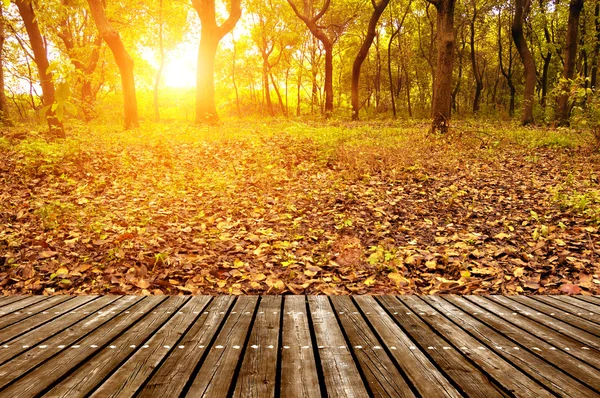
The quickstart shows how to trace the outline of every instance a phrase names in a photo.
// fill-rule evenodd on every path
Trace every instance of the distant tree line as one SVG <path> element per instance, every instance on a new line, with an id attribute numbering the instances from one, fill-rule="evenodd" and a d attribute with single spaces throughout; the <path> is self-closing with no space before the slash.
<path id="1" fill-rule="evenodd" d="M 185 39 L 198 42 L 195 119 L 197 123 L 216 123 L 219 119 L 217 110 L 228 104 L 231 113 L 252 113 L 266 116 L 320 114 L 326 118 L 347 112 L 347 118 L 374 117 L 431 117 L 433 131 L 447 132 L 452 116 L 519 117 L 522 124 L 551 122 L 568 126 L 574 104 L 572 90 L 584 88 L 586 95 L 596 95 L 600 57 L 600 2 L 577 0 L 562 2 L 555 0 L 310 0 L 232 0 L 220 3 L 211 0 L 172 1 L 50 0 L 4 0 L 0 8 L 0 119 L 5 125 L 33 110 L 46 118 L 51 134 L 63 138 L 65 117 L 93 120 L 98 103 L 108 91 L 122 93 L 125 128 L 138 126 L 136 81 L 144 82 L 145 91 L 152 87 L 154 118 L 160 120 L 160 95 L 164 66 L 173 48 Z M 143 55 L 151 52 L 160 63 L 150 66 Z"/>

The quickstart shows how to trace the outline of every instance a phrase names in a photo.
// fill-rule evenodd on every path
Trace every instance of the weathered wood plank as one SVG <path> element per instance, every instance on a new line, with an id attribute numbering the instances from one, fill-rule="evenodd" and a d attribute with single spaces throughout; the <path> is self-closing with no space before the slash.
<path id="1" fill-rule="evenodd" d="M 506 320 L 507 315 L 506 311 L 502 317 L 493 312 L 493 307 L 487 308 L 480 307 L 462 297 L 456 296 L 443 296 L 444 299 L 466 313 L 480 315 L 478 314 L 485 313 L 479 320 L 503 335 L 514 343 L 512 349 L 519 352 L 526 347 L 529 347 L 532 352 L 553 364 L 560 364 L 560 369 L 590 386 L 600 385 L 600 374 L 595 369 L 578 358 L 574 357 L 570 353 L 559 349 L 555 346 L 556 342 L 550 343 L 542 339 L 544 336 L 539 335 L 538 330 L 531 328 L 523 330 L 515 324 Z M 465 315 L 458 313 L 458 318 Z M 514 349 L 515 346 L 519 347 L 519 351 Z M 534 347 L 540 350 L 534 350 Z"/>
<path id="2" fill-rule="evenodd" d="M 445 314 L 447 318 L 466 331 L 491 350 L 516 366 L 521 372 L 525 373 L 553 392 L 561 396 L 578 397 L 596 397 L 598 392 L 594 391 L 574 378 L 564 373 L 559 369 L 535 354 L 536 350 L 522 344 L 519 350 L 514 349 L 515 343 L 492 328 L 482 322 L 489 315 L 482 311 L 468 311 L 465 315 L 462 310 L 439 297 L 433 296 L 427 296 L 421 298 L 440 313 L 439 319 L 446 319 L 440 314 Z M 429 311 L 429 307 L 419 306 L 419 311 Z M 438 322 L 436 318 L 432 317 L 431 322 Z"/>
<path id="3" fill-rule="evenodd" d="M 514 325 L 526 331 L 533 331 L 537 337 L 543 340 L 548 344 L 571 355 L 575 355 L 580 359 L 596 368 L 600 368 L 600 358 L 596 353 L 592 353 L 592 350 L 578 350 L 576 354 L 571 351 L 581 348 L 582 344 L 578 341 L 564 335 L 549 327 L 545 326 L 515 312 L 514 315 L 511 310 L 481 296 L 469 296 L 465 298 L 494 314 L 495 314 Z"/>
<path id="4" fill-rule="evenodd" d="M 580 301 L 584 301 L 588 303 L 594 305 L 600 312 L 600 296 L 590 296 L 578 295 L 576 296 L 568 296 Z"/>
<path id="5" fill-rule="evenodd" d="M 472 397 L 496 397 L 509 396 L 509 394 L 491 382 L 487 375 L 483 373 L 458 351 L 452 348 L 450 343 L 440 337 L 426 324 L 401 302 L 392 296 L 383 296 L 378 299 L 396 321 L 398 325 L 402 327 L 415 343 L 408 348 L 416 350 L 420 348 L 439 368 L 465 395 Z M 429 349 L 430 348 L 442 347 L 442 349 Z M 449 347 L 452 349 L 443 349 L 444 347 Z"/>
<path id="6" fill-rule="evenodd" d="M 326 388 L 327 397 L 365 397 L 369 396 L 346 342 L 327 296 L 309 296 L 308 299 L 311 319 L 318 351 L 318 361 L 320 361 Z"/>
<path id="7" fill-rule="evenodd" d="M 45 300 L 41 300 L 25 308 L 0 317 L 0 330 L 6 327 L 30 317 L 36 316 L 39 312 L 48 311 L 54 306 L 73 298 L 73 296 L 54 296 Z"/>
<path id="8" fill-rule="evenodd" d="M 118 337 L 96 355 L 85 362 L 58 384 L 48 391 L 48 395 L 65 398 L 86 396 L 109 375 L 115 370 L 120 373 L 119 366 L 135 351 L 146 345 L 149 338 L 165 331 L 176 338 L 197 318 L 193 311 L 202 311 L 209 300 L 208 296 L 194 300 L 184 297 L 171 297 L 163 302 L 126 333 Z M 176 342 L 169 346 L 174 349 Z M 165 343 L 160 348 L 165 351 Z"/>
<path id="9" fill-rule="evenodd" d="M 581 342 L 581 343 L 597 350 L 600 349 L 600 340 L 595 336 L 589 333 L 576 328 L 564 322 L 546 315 L 533 315 L 531 309 L 513 301 L 506 297 L 500 296 L 489 296 L 489 299 L 506 306 L 514 311 L 520 312 L 523 316 L 553 329 L 561 333 Z"/>
<path id="10" fill-rule="evenodd" d="M 281 296 L 263 296 L 260 302 L 259 306 L 247 346 L 240 371 L 237 378 L 233 397 L 274 397 L 275 395 L 277 365 L 278 361 L 280 323 L 282 300 Z"/>
<path id="11" fill-rule="evenodd" d="M 184 388 L 194 371 L 202 356 L 209 347 L 211 341 L 219 326 L 225 321 L 224 317 L 234 300 L 232 296 L 220 296 L 213 299 L 207 309 L 190 311 L 196 318 L 190 330 L 184 335 L 179 344 L 187 348 L 169 352 L 163 348 L 165 344 L 173 347 L 176 343 L 175 336 L 166 331 L 174 328 L 173 320 L 162 327 L 160 332 L 154 335 L 145 343 L 148 347 L 143 349 L 139 349 L 93 393 L 91 397 L 131 397 L 144 386 L 148 378 L 152 377 L 141 392 L 139 396 L 179 397 Z M 200 297 L 192 298 L 194 304 L 199 303 Z M 152 376 L 154 368 L 157 372 Z"/>
<path id="12" fill-rule="evenodd" d="M 257 296 L 240 296 L 237 300 L 229 316 L 214 342 L 199 371 L 194 377 L 193 381 L 187 393 L 186 397 L 203 397 L 218 398 L 228 396 L 231 385 L 235 382 L 234 377 L 237 365 L 240 359 L 258 300 Z"/>
<path id="13" fill-rule="evenodd" d="M 35 304 L 49 299 L 49 296 L 27 296 L 29 297 L 24 297 L 18 301 L 14 301 L 0 308 L 0 320 L 5 317 L 16 312 L 20 312 L 26 309 L 26 308 Z"/>
<path id="14" fill-rule="evenodd" d="M 600 328 L 598 325 L 581 318 L 575 315 L 537 301 L 527 297 L 517 296 L 511 296 L 510 299 L 530 308 L 532 313 L 532 317 L 535 317 L 542 313 L 564 322 L 570 325 L 585 331 L 597 337 L 600 337 Z"/>
<path id="15" fill-rule="evenodd" d="M 63 315 L 97 299 L 97 296 L 80 296 L 60 304 L 54 307 L 54 311 L 44 311 L 36 316 L 28 318 L 20 322 L 5 327 L 0 333 L 0 344 L 4 345 L 10 343 L 15 339 L 22 335 L 26 334 L 30 340 L 25 344 L 34 345 L 33 341 L 42 341 L 53 334 L 48 333 L 48 324 L 59 327 L 53 330 L 61 330 L 69 325 L 64 323 Z M 58 319 L 61 319 L 61 322 L 53 322 Z M 32 337 L 32 331 L 35 336 Z"/>
<path id="16" fill-rule="evenodd" d="M 463 396 L 420 350 L 410 349 L 413 343 L 403 330 L 394 322 L 372 296 L 355 296 L 354 299 L 381 339 L 388 348 L 389 352 L 398 365 L 407 376 L 415 388 L 423 397 L 458 397 Z"/>
<path id="17" fill-rule="evenodd" d="M 300 398 L 300 397 L 311 398 L 321 397 L 320 384 L 312 344 L 306 309 L 306 296 L 286 296 L 284 303 L 284 312 L 282 338 L 281 379 L 281 397 Z"/>
<path id="18" fill-rule="evenodd" d="M 398 394 L 404 397 L 410 397 L 415 396 L 412 390 L 387 354 L 378 339 L 371 330 L 349 296 L 332 296 L 331 300 L 346 335 L 356 358 L 372 394 L 379 397 L 389 397 L 393 394 Z"/>
<path id="19" fill-rule="evenodd" d="M 493 351 L 486 349 L 481 349 L 481 342 L 459 328 L 438 312 L 432 309 L 416 296 L 403 296 L 400 300 L 413 311 L 420 314 L 422 319 L 431 327 L 446 337 L 457 350 L 459 350 L 488 374 L 509 391 L 518 391 L 520 395 L 534 397 L 552 397 L 553 395 L 539 384 L 522 373 L 511 363 L 505 360 Z"/>
<path id="20" fill-rule="evenodd" d="M 573 315 L 575 315 L 594 323 L 595 323 L 597 328 L 600 327 L 600 314 L 596 314 L 579 307 L 570 304 L 562 300 L 555 296 L 532 296 L 532 299 L 542 302 L 560 310 L 568 312 Z"/>
<path id="21" fill-rule="evenodd" d="M 553 296 L 557 299 L 569 303 L 570 305 L 578 307 L 594 313 L 600 315 L 600 306 L 590 302 L 586 301 L 584 296 L 579 297 L 577 296 Z"/>
<path id="22" fill-rule="evenodd" d="M 28 295 L 12 295 L 10 296 L 1 296 L 0 301 L 0 311 L 7 313 L 3 307 L 5 307 L 8 305 L 19 301 L 32 296 Z M 43 296 L 46 297 L 48 296 Z"/>
<path id="23" fill-rule="evenodd" d="M 61 349 L 49 341 L 47 349 L 39 350 L 45 353 L 43 362 L 27 360 L 20 361 L 20 356 L 10 362 L 19 362 L 10 369 L 11 377 L 4 381 L 0 381 L 1 388 L 0 393 L 3 397 L 19 398 L 25 396 L 36 396 L 55 383 L 57 379 L 65 375 L 71 370 L 79 366 L 115 338 L 129 328 L 140 319 L 145 317 L 166 298 L 159 296 L 153 296 L 142 299 L 127 310 L 117 314 L 109 320 L 103 319 L 113 315 L 95 314 L 88 320 L 77 325 L 76 336 L 70 336 L 74 340 L 65 347 Z M 66 330 L 63 334 L 69 335 L 71 330 Z M 58 355 L 48 356 L 58 350 Z M 56 338 L 62 338 L 59 334 Z M 21 377 L 26 373 L 27 377 Z M 43 356 L 39 355 L 37 360 Z M 18 375 L 18 379 L 14 377 Z"/>

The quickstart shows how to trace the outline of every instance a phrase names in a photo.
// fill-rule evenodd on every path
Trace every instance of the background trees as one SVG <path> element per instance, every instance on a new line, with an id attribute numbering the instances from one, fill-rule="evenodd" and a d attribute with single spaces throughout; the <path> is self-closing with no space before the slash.
<path id="1" fill-rule="evenodd" d="M 126 126 L 135 127 L 136 112 L 147 119 L 176 118 L 212 123 L 218 120 L 217 109 L 224 114 L 277 116 L 332 115 L 360 117 L 407 117 L 436 119 L 435 130 L 446 131 L 450 118 L 517 118 L 523 123 L 565 123 L 596 90 L 600 47 L 600 6 L 583 7 L 583 0 L 566 3 L 553 0 L 479 0 L 414 2 L 410 0 L 360 0 L 332 1 L 285 0 L 216 2 L 209 0 L 170 3 L 162 0 L 107 2 L 104 8 L 99 0 L 55 0 L 39 3 L 17 0 L 3 9 L 2 24 L 5 40 L 0 41 L 5 84 L 2 115 L 10 114 L 17 122 L 42 118 L 42 110 L 48 111 L 50 129 L 63 131 L 56 112 L 68 119 L 114 119 L 115 104 L 124 101 L 123 116 Z M 593 91 L 573 102 L 573 93 L 577 87 Z M 195 77 L 188 77 L 186 70 L 195 71 Z M 197 55 L 193 61 L 188 55 L 193 52 Z M 122 71 L 122 85 L 117 71 Z"/>

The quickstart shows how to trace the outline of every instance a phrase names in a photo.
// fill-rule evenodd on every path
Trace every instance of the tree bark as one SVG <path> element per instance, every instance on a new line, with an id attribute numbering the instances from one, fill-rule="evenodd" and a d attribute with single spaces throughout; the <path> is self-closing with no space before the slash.
<path id="1" fill-rule="evenodd" d="M 333 40 L 329 38 L 323 26 L 319 25 L 318 22 L 328 10 L 330 5 L 330 0 L 326 0 L 322 8 L 314 17 L 311 12 L 309 0 L 304 0 L 304 14 L 302 14 L 291 0 L 287 0 L 297 17 L 303 21 L 311 33 L 316 38 L 322 43 L 325 54 L 325 79 L 324 83 L 325 95 L 325 118 L 330 118 L 333 111 L 334 96 L 333 91 Z M 313 81 L 313 95 L 315 92 L 315 84 Z"/>
<path id="2" fill-rule="evenodd" d="M 195 122 L 201 124 L 205 123 L 212 124 L 217 123 L 219 119 L 216 109 L 214 81 L 214 69 L 216 52 L 221 39 L 234 28 L 241 16 L 241 0 L 232 0 L 228 18 L 219 26 L 216 21 L 215 0 L 192 0 L 192 4 L 198 15 L 201 21 L 201 37 L 198 54 L 196 98 L 196 113 Z"/>
<path id="3" fill-rule="evenodd" d="M 590 81 L 592 89 L 596 89 L 597 85 L 597 75 L 598 67 L 600 60 L 600 3 L 596 3 L 595 7 L 594 16 L 594 23 L 595 27 L 596 41 L 594 46 L 592 70 L 591 71 L 591 79 Z"/>
<path id="4" fill-rule="evenodd" d="M 101 36 L 110 48 L 120 72 L 121 78 L 124 102 L 124 123 L 126 129 L 135 128 L 139 127 L 137 104 L 135 85 L 133 70 L 134 64 L 133 60 L 126 50 L 118 32 L 112 26 L 106 16 L 103 4 L 101 0 L 87 0 L 93 18 Z"/>
<path id="5" fill-rule="evenodd" d="M 47 72 L 49 65 L 47 54 L 47 50 L 31 3 L 25 0 L 16 0 L 15 3 L 18 8 L 28 34 L 35 61 L 37 66 L 40 79 L 40 84 L 42 88 L 42 100 L 44 107 L 47 111 L 45 114 L 51 135 L 61 138 L 65 138 L 64 128 L 62 123 L 57 117 L 51 106 L 55 103 L 55 88 L 52 79 L 52 74 Z"/>
<path id="6" fill-rule="evenodd" d="M 566 81 L 573 79 L 575 72 L 575 63 L 577 55 L 579 19 L 584 2 L 584 0 L 571 0 L 569 8 L 569 15 L 566 39 L 564 53 L 564 62 L 563 77 Z M 570 108 L 568 103 L 569 95 L 568 93 L 561 93 L 558 99 L 558 109 L 557 114 L 559 125 L 569 125 L 569 120 Z"/>
<path id="7" fill-rule="evenodd" d="M 476 84 L 474 97 L 473 104 L 473 113 L 476 114 L 480 111 L 480 104 L 481 94 L 484 86 L 483 83 L 483 71 L 480 72 L 478 69 L 475 47 L 475 25 L 477 14 L 476 1 L 475 6 L 473 10 L 473 14 L 472 18 L 470 22 L 470 53 L 471 63 L 472 69 Z"/>
<path id="8" fill-rule="evenodd" d="M 12 125 L 9 116 L 8 104 L 7 99 L 5 94 L 4 71 L 4 55 L 3 50 L 5 38 L 4 20 L 2 13 L 4 5 L 0 4 L 0 124 L 9 126 Z"/>
<path id="9" fill-rule="evenodd" d="M 452 76 L 454 57 L 455 34 L 454 23 L 454 12 L 456 0 L 426 0 L 436 7 L 437 11 L 437 60 L 434 84 L 434 93 L 432 105 L 432 133 L 439 132 L 443 134 L 449 131 L 451 111 L 452 83 Z"/>
<path id="10" fill-rule="evenodd" d="M 359 118 L 360 103 L 359 96 L 359 87 L 361 67 L 368 54 L 371 45 L 376 35 L 376 29 L 378 21 L 390 0 L 381 0 L 376 4 L 376 0 L 372 0 L 373 12 L 370 18 L 365 39 L 362 44 L 353 63 L 351 79 L 351 91 L 352 113 L 352 120 L 358 120 Z"/>
<path id="11" fill-rule="evenodd" d="M 536 80 L 536 73 L 534 60 L 526 41 L 523 30 L 523 24 L 525 18 L 529 12 L 531 0 L 515 0 L 515 12 L 511 29 L 512 37 L 524 66 L 525 82 L 523 104 L 523 112 L 521 120 L 522 125 L 528 125 L 534 123 L 533 109 Z"/>

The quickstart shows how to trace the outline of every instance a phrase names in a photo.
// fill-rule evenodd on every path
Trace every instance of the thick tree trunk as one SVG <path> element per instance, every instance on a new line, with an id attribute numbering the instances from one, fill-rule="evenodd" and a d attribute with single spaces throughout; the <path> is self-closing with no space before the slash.
<path id="1" fill-rule="evenodd" d="M 266 103 L 267 109 L 270 116 L 274 116 L 274 111 L 271 99 L 270 92 L 269 73 L 270 73 L 269 69 L 268 59 L 263 59 L 262 75 L 263 81 L 263 87 Z"/>
<path id="2" fill-rule="evenodd" d="M 5 94 L 4 71 L 4 55 L 3 51 L 5 36 L 4 22 L 2 13 L 4 5 L 0 4 L 0 124 L 5 125 L 13 125 L 9 117 L 8 104 L 7 99 Z"/>
<path id="3" fill-rule="evenodd" d="M 106 16 L 103 4 L 101 0 L 87 0 L 95 23 L 101 36 L 110 48 L 120 72 L 121 78 L 124 101 L 124 123 L 126 129 L 139 127 L 138 116 L 137 103 L 133 70 L 134 64 L 133 60 L 126 50 L 118 32 L 112 26 Z"/>
<path id="4" fill-rule="evenodd" d="M 352 120 L 358 120 L 359 118 L 360 103 L 359 98 L 359 87 L 361 67 L 368 54 L 371 45 L 376 35 L 376 29 L 378 21 L 390 0 L 381 0 L 378 4 L 373 1 L 374 10 L 370 18 L 365 39 L 363 42 L 353 63 L 351 81 Z"/>
<path id="5" fill-rule="evenodd" d="M 201 37 L 198 55 L 196 90 L 196 113 L 195 122 L 201 124 L 205 123 L 212 124 L 217 123 L 219 119 L 216 109 L 214 82 L 214 63 L 219 41 L 214 32 L 210 32 L 203 27 Z"/>
<path id="6" fill-rule="evenodd" d="M 49 65 L 47 54 L 47 50 L 37 22 L 36 16 L 31 3 L 25 0 L 16 0 L 15 2 L 22 18 L 28 34 L 31 46 L 38 69 L 43 96 L 43 104 L 47 111 L 45 114 L 50 132 L 51 134 L 60 138 L 65 138 L 64 129 L 62 123 L 57 117 L 51 106 L 55 103 L 55 89 L 51 74 L 47 72 Z"/>
<path id="7" fill-rule="evenodd" d="M 523 112 L 521 122 L 524 125 L 534 124 L 533 110 L 536 79 L 536 73 L 534 59 L 527 45 L 523 30 L 523 26 L 524 20 L 530 9 L 531 0 L 515 0 L 515 13 L 511 30 L 512 36 L 516 47 L 523 63 L 525 72 L 525 83 L 523 103 Z"/>
<path id="8" fill-rule="evenodd" d="M 577 55 L 577 50 L 578 42 L 577 38 L 579 26 L 579 19 L 584 2 L 584 0 L 571 0 L 569 8 L 569 15 L 566 40 L 565 44 L 563 78 L 567 80 L 573 79 L 575 72 L 575 63 Z M 558 107 L 557 114 L 559 125 L 568 125 L 570 109 L 568 101 L 569 97 L 568 93 L 562 93 L 558 99 Z"/>
<path id="9" fill-rule="evenodd" d="M 323 43 L 325 54 L 325 79 L 324 83 L 325 97 L 325 111 L 324 109 L 325 118 L 327 119 L 331 117 L 333 110 L 334 99 L 333 84 L 333 43 L 329 42 L 327 44 Z"/>
<path id="10" fill-rule="evenodd" d="M 443 134 L 448 132 L 450 124 L 452 89 L 452 76 L 454 57 L 455 33 L 454 24 L 454 11 L 456 0 L 427 0 L 435 6 L 437 10 L 437 63 L 434 84 L 434 95 L 432 105 L 432 133 L 439 132 Z"/>
<path id="11" fill-rule="evenodd" d="M 215 58 L 219 42 L 222 38 L 234 28 L 241 16 L 241 0 L 231 0 L 231 5 L 228 18 L 218 27 L 216 19 L 215 0 L 192 0 L 192 4 L 198 15 L 201 21 L 201 37 L 198 54 L 196 97 L 196 111 L 195 122 L 201 124 L 206 123 L 213 124 L 218 122 L 219 118 L 216 110 L 214 80 L 214 72 Z"/>
<path id="12" fill-rule="evenodd" d="M 598 67 L 600 60 L 600 3 L 596 3 L 595 8 L 594 14 L 594 18 L 596 38 L 596 42 L 594 48 L 594 52 L 590 83 L 592 89 L 597 89 L 597 77 Z"/>

